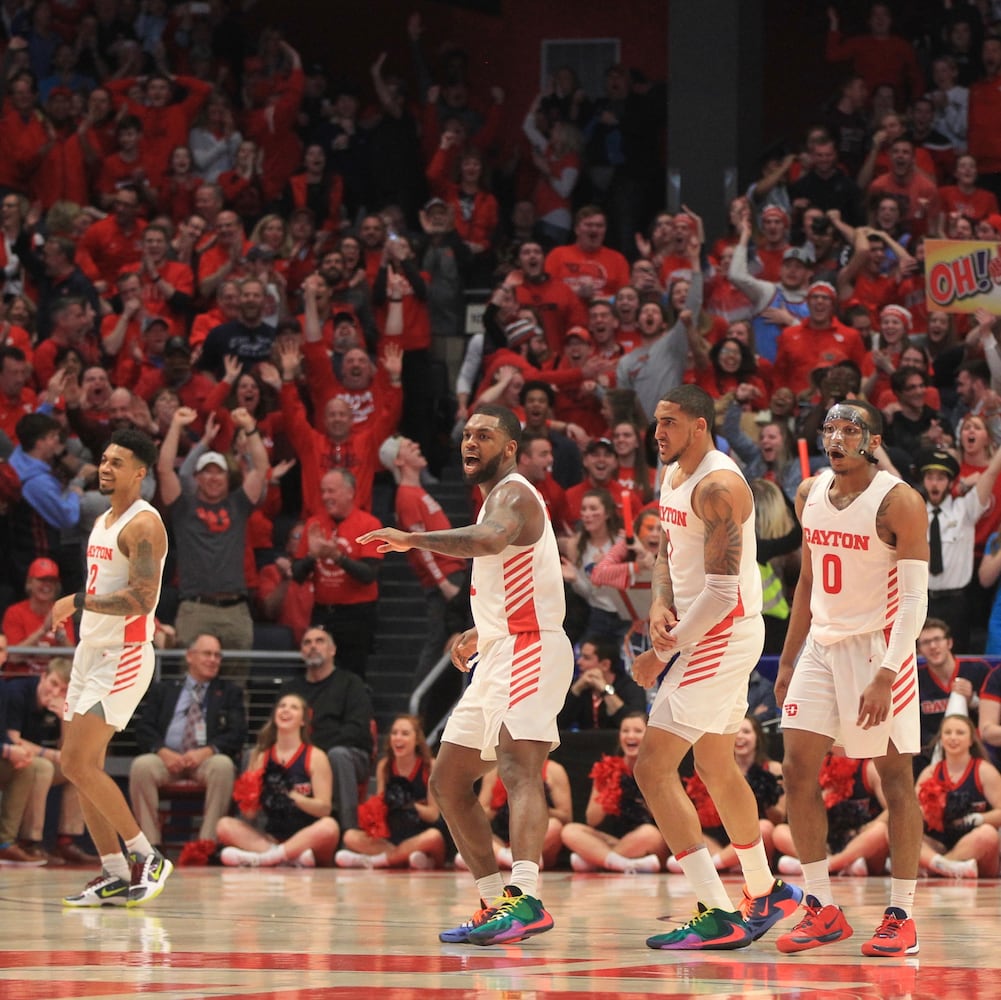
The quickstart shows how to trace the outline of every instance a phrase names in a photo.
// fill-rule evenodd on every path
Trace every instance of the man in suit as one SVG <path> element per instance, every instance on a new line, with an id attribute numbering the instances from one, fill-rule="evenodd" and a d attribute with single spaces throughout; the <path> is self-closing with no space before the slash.
<path id="1" fill-rule="evenodd" d="M 158 812 L 160 787 L 186 778 L 205 786 L 206 794 L 200 839 L 214 840 L 217 820 L 228 812 L 236 770 L 247 736 L 243 690 L 235 683 L 219 679 L 222 646 L 215 636 L 200 633 L 185 654 L 188 670 L 185 678 L 154 683 L 141 704 L 136 727 L 136 739 L 140 754 L 131 763 L 129 779 L 130 799 L 141 829 L 153 845 L 162 842 Z"/>

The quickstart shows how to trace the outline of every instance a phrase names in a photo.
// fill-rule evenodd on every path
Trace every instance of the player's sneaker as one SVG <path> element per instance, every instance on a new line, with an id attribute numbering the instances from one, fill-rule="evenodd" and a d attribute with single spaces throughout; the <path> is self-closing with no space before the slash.
<path id="1" fill-rule="evenodd" d="M 778 938 L 776 944 L 779 951 L 788 954 L 809 950 L 849 938 L 853 933 L 853 929 L 848 923 L 841 908 L 833 904 L 822 906 L 817 898 L 808 894 L 803 903 L 806 913 L 795 927 Z"/>
<path id="2" fill-rule="evenodd" d="M 157 897 L 163 890 L 166 881 L 173 871 L 174 865 L 160 852 L 155 848 L 143 859 L 134 854 L 130 855 L 132 874 L 127 906 L 134 906 L 143 904 Z"/>
<path id="3" fill-rule="evenodd" d="M 82 891 L 75 895 L 64 897 L 62 901 L 64 906 L 75 907 L 126 906 L 129 898 L 130 883 L 118 877 L 102 871 L 100 875 L 88 882 Z"/>
<path id="4" fill-rule="evenodd" d="M 475 912 L 470 919 L 453 928 L 440 932 L 439 940 L 446 943 L 469 943 L 469 932 L 478 927 L 491 917 L 496 911 L 493 906 L 489 906 L 481 899 L 481 908 Z"/>
<path id="5" fill-rule="evenodd" d="M 674 931 L 649 937 L 646 942 L 649 948 L 663 950 L 731 950 L 743 948 L 753 941 L 750 930 L 739 912 L 725 911 L 718 907 L 708 908 L 700 902 L 695 916 Z"/>
<path id="6" fill-rule="evenodd" d="M 779 879 L 775 879 L 771 891 L 761 896 L 753 897 L 749 895 L 745 886 L 743 892 L 743 898 L 739 910 L 752 936 L 752 940 L 758 940 L 779 921 L 793 914 L 798 908 L 804 894 L 802 889 L 797 886 L 788 884 Z"/>
<path id="7" fill-rule="evenodd" d="M 524 938 L 547 931 L 555 925 L 553 919 L 543 906 L 541 900 L 523 893 L 516 886 L 505 886 L 503 895 L 493 901 L 495 912 L 468 933 L 468 939 L 471 943 L 483 946 L 499 943 L 520 941 Z"/>
<path id="8" fill-rule="evenodd" d="M 919 946 L 914 921 L 901 909 L 892 906 L 886 908 L 881 924 L 875 931 L 872 938 L 862 945 L 861 951 L 864 956 L 873 957 L 894 957 L 918 954 Z"/>

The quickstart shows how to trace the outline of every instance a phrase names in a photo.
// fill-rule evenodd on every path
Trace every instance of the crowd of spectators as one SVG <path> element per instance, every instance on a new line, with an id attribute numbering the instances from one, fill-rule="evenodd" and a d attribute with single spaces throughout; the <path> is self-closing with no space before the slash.
<path id="1" fill-rule="evenodd" d="M 982 652 L 997 575 L 1001 493 L 994 456 L 1001 447 L 1001 359 L 994 315 L 931 312 L 925 303 L 925 239 L 1001 239 L 1000 25 L 988 4 L 947 4 L 924 25 L 896 35 L 890 6 L 872 3 L 865 33 L 845 36 L 834 7 L 822 55 L 845 70 L 842 85 L 803 135 L 764 151 L 759 174 L 730 206 L 727 231 L 707 234 L 696 206 L 659 212 L 658 138 L 666 126 L 666 88 L 619 64 L 606 67 L 603 94 L 587 94 L 566 68 L 525 108 L 511 108 L 500 87 L 478 90 L 460 50 L 429 67 L 419 15 L 401 24 L 415 62 L 404 68 L 375 53 L 366 82 L 335 77 L 269 26 L 251 41 L 231 4 L 13 1 L 0 8 L 5 93 L 0 121 L 0 615 L 11 646 L 72 645 L 72 625 L 53 631 L 47 616 L 58 593 L 84 587 L 82 545 L 107 503 L 96 490 L 96 463 L 116 427 L 141 426 L 160 444 L 160 459 L 144 490 L 166 517 L 172 542 L 157 640 L 191 649 L 205 635 L 234 652 L 252 647 L 255 622 L 283 625 L 292 651 L 315 624 L 335 640 L 338 666 L 364 678 L 378 627 L 380 553 L 355 541 L 381 518 L 414 527 L 449 524 L 435 496 L 457 427 L 482 402 L 506 404 L 524 423 L 518 468 L 546 497 L 560 541 L 570 607 L 566 628 L 592 659 L 572 688 L 566 718 L 618 719 L 639 697 L 627 687 L 629 652 L 641 648 L 658 523 L 648 515 L 659 484 L 648 424 L 661 393 L 682 381 L 700 385 L 718 401 L 718 430 L 771 512 L 759 524 L 771 643 L 780 647 L 799 542 L 789 505 L 804 470 L 825 464 L 818 427 L 831 402 L 863 395 L 881 409 L 886 429 L 878 461 L 926 492 L 945 560 L 932 568 L 932 606 L 967 652 Z M 465 582 L 462 561 L 425 558 L 411 565 L 428 602 L 429 646 L 414 653 L 414 678 L 423 676 L 464 618 Z M 370 765 L 369 732 L 361 725 L 346 760 L 331 759 L 336 798 Z M 467 293 L 483 288 L 482 329 L 467 330 Z M 4 672 L 45 674 L 46 659 L 12 659 Z M 244 680 L 249 667 L 234 656 L 226 662 L 229 679 Z M 397 501 L 373 506 L 379 482 Z M 353 805 L 342 803 L 341 827 L 352 828 Z M 758 717 L 773 712 L 763 692 Z"/>

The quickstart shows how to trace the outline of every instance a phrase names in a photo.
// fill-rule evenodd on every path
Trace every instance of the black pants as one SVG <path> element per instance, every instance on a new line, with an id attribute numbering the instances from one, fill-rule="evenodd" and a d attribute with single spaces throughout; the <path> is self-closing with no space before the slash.
<path id="1" fill-rule="evenodd" d="M 333 638 L 336 644 L 335 662 L 337 666 L 351 671 L 365 678 L 368 656 L 372 651 L 378 615 L 376 601 L 358 604 L 332 605 L 315 605 L 312 614 L 311 625 L 323 627 Z"/>

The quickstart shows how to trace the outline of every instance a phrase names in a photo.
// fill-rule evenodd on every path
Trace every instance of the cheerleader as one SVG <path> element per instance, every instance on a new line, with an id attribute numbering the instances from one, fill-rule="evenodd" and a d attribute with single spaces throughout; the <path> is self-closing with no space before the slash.
<path id="1" fill-rule="evenodd" d="M 842 752 L 830 752 L 825 758 L 819 777 L 820 789 L 827 812 L 828 828 L 827 838 L 829 872 L 854 876 L 884 874 L 889 848 L 886 806 L 876 768 L 872 761 L 847 758 Z M 780 856 L 777 865 L 778 871 L 785 875 L 800 875 L 802 870 L 788 824 L 779 824 L 773 832 L 773 845 Z"/>
<path id="2" fill-rule="evenodd" d="M 404 714 L 393 719 L 386 750 L 376 769 L 377 793 L 361 804 L 358 811 L 360 829 L 348 829 L 344 835 L 344 849 L 337 851 L 335 865 L 344 868 L 379 868 L 408 867 L 422 870 L 442 867 L 446 845 L 442 833 L 435 825 L 440 817 L 439 808 L 430 795 L 428 783 L 433 760 L 418 717 Z"/>
<path id="3" fill-rule="evenodd" d="M 562 848 L 562 829 L 572 818 L 572 797 L 569 778 L 564 767 L 555 761 L 548 759 L 543 764 L 543 777 L 548 813 L 547 828 L 543 844 L 541 867 L 552 868 L 556 865 Z M 479 796 L 479 801 L 490 821 L 495 859 L 499 869 L 512 869 L 513 859 L 510 844 L 510 813 L 506 789 L 495 767 L 484 776 Z M 457 853 L 454 860 L 455 867 L 461 870 L 470 870 L 461 855 Z"/>
<path id="4" fill-rule="evenodd" d="M 307 734 L 309 709 L 303 696 L 289 693 L 280 699 L 260 734 L 247 772 L 239 778 L 234 788 L 234 798 L 247 820 L 263 813 L 264 831 L 244 819 L 222 817 L 217 824 L 217 839 L 224 847 L 219 857 L 226 866 L 254 867 L 286 865 L 301 867 L 330 866 L 340 835 L 338 824 L 331 816 L 333 779 L 327 755 L 310 744 Z"/>
<path id="5" fill-rule="evenodd" d="M 773 852 L 773 834 L 776 824 L 785 821 L 784 793 L 781 764 L 767 758 L 765 734 L 760 722 L 753 717 L 745 717 L 735 737 L 734 754 L 738 765 L 754 794 L 757 803 L 761 838 L 767 855 L 770 860 Z M 697 809 L 707 845 L 717 870 L 725 871 L 739 866 L 739 860 L 731 844 L 707 789 L 699 776 L 695 774 L 684 781 L 686 789 Z M 667 870 L 673 873 L 683 873 L 683 869 L 673 855 L 667 859 Z"/>
<path id="6" fill-rule="evenodd" d="M 997 877 L 999 870 L 999 840 L 998 827 L 1001 823 L 1001 773 L 988 761 L 982 744 L 968 716 L 955 714 L 944 717 L 938 737 L 943 754 L 942 760 L 925 768 L 919 776 L 916 787 L 925 822 L 925 829 L 920 858 L 921 867 L 931 875 L 949 878 Z"/>
<path id="7" fill-rule="evenodd" d="M 613 756 L 603 755 L 591 770 L 592 790 L 586 809 L 586 823 L 567 823 L 562 832 L 563 843 L 571 852 L 571 866 L 575 872 L 592 872 L 600 869 L 629 873 L 652 873 L 661 871 L 668 849 L 645 803 L 633 775 L 641 744 L 647 727 L 645 713 L 633 712 L 624 717 L 619 726 L 620 754 Z"/>

